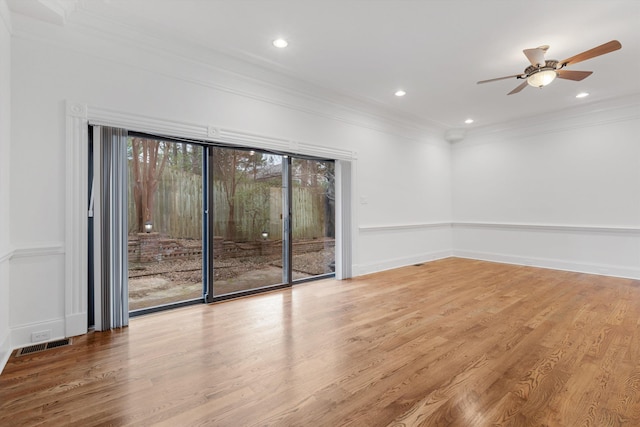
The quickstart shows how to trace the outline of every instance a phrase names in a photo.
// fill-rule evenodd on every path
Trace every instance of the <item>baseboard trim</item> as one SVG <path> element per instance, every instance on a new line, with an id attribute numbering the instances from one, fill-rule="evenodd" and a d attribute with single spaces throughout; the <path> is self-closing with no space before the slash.
<path id="1" fill-rule="evenodd" d="M 617 277 L 640 280 L 640 268 L 635 268 L 611 265 L 573 262 L 569 261 L 531 257 L 525 257 L 496 253 L 454 250 L 452 256 L 456 257 L 509 264 L 567 271 L 606 276 Z"/>
<path id="2" fill-rule="evenodd" d="M 421 254 L 409 257 L 398 258 L 372 263 L 355 265 L 353 266 L 354 272 L 354 276 L 358 276 L 368 274 L 395 269 L 421 263 L 433 261 L 450 257 L 452 256 L 452 252 L 448 250 L 443 251 L 438 251 Z"/>
<path id="3" fill-rule="evenodd" d="M 12 351 L 10 340 L 11 335 L 10 330 L 0 342 L 0 374 L 1 374 L 9 359 L 13 350 Z"/>
<path id="4" fill-rule="evenodd" d="M 79 335 L 86 334 L 88 330 L 88 320 L 87 313 L 86 312 L 82 313 L 77 313 L 71 314 L 66 316 L 65 323 L 65 337 L 71 337 Z"/>
<path id="5" fill-rule="evenodd" d="M 61 318 L 59 319 L 52 319 L 47 321 L 30 323 L 31 324 L 24 324 L 11 329 L 11 345 L 13 350 L 24 346 L 34 344 L 31 340 L 31 333 L 33 332 L 49 330 L 51 332 L 49 340 L 65 339 L 65 319 Z"/>

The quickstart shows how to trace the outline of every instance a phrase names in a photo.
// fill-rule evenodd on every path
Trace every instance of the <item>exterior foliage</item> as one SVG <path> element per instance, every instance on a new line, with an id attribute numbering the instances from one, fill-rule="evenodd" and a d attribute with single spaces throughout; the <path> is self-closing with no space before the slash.
<path id="1" fill-rule="evenodd" d="M 193 144 L 167 142 L 134 137 L 130 139 L 130 166 L 129 215 L 130 233 L 144 232 L 144 224 L 148 221 L 152 223 L 153 231 L 175 238 L 202 239 L 203 185 L 202 169 L 203 147 Z M 214 228 L 215 235 L 236 242 L 260 240 L 263 232 L 267 232 L 270 240 L 282 239 L 282 157 L 246 150 L 213 148 L 212 172 Z M 334 193 L 333 162 L 294 159 L 292 164 L 293 178 L 293 194 L 292 207 L 294 239 L 309 239 L 334 236 L 333 213 Z"/>

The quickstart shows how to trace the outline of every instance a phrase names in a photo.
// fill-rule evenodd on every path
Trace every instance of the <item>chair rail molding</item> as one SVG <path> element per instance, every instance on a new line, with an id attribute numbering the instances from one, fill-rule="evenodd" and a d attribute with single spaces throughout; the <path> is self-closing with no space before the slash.
<path id="1" fill-rule="evenodd" d="M 0 263 L 7 262 L 12 258 L 14 251 L 12 250 L 8 250 L 0 254 Z"/>
<path id="2" fill-rule="evenodd" d="M 378 232 L 383 231 L 406 230 L 430 228 L 437 229 L 448 229 L 452 227 L 452 222 L 429 222 L 427 223 L 418 223 L 396 224 L 372 225 L 363 225 L 358 227 L 360 232 Z"/>
<path id="3" fill-rule="evenodd" d="M 640 234 L 640 227 L 629 226 L 625 227 L 616 226 L 584 225 L 547 224 L 527 223 L 510 223 L 488 222 L 452 222 L 453 228 L 464 228 L 507 229 L 537 231 L 549 231 L 570 232 L 591 233 L 595 232 L 604 233 Z"/>
<path id="4" fill-rule="evenodd" d="M 46 256 L 59 255 L 65 255 L 65 247 L 64 242 L 53 242 L 51 243 L 43 243 L 34 245 L 20 246 L 13 249 L 10 256 L 11 259 Z"/>

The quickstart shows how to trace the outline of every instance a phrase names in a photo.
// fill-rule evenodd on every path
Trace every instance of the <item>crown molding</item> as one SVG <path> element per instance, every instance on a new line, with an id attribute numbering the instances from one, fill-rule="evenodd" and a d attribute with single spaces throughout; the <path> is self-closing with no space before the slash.
<path id="1" fill-rule="evenodd" d="M 80 0 L 39 0 L 35 1 L 15 0 L 8 0 L 8 6 L 12 12 L 24 15 L 40 21 L 59 26 L 64 26 L 67 22 L 69 15 L 77 10 Z"/>
<path id="2" fill-rule="evenodd" d="M 133 45 L 135 49 L 166 56 L 173 60 L 186 61 L 198 66 L 202 66 L 231 74 L 256 83 L 309 100 L 326 103 L 346 114 L 356 113 L 365 117 L 422 133 L 432 133 L 439 136 L 446 128 L 444 124 L 392 108 L 376 100 L 334 90 L 315 82 L 300 79 L 289 69 L 275 62 L 269 63 L 255 60 L 249 55 L 237 55 L 235 49 L 213 50 L 207 46 L 203 46 L 197 41 L 186 37 L 178 39 L 159 33 L 157 26 L 146 23 L 134 22 L 127 22 L 120 19 L 115 19 L 82 8 L 82 19 L 75 20 L 72 27 L 77 29 L 81 33 L 89 33 L 127 45 Z M 386 130 L 388 127 L 379 127 L 375 130 Z M 356 122 L 360 126 L 364 126 L 366 122 Z M 336 119 L 341 119 L 344 114 L 340 114 Z"/>
<path id="3" fill-rule="evenodd" d="M 91 12 L 80 3 L 64 28 L 38 28 L 38 20 L 16 15 L 13 23 L 14 35 L 29 40 L 52 45 L 133 68 L 294 110 L 380 132 L 407 140 L 425 143 L 439 142 L 451 132 L 446 125 L 391 108 L 374 100 L 337 92 L 312 82 L 302 81 L 285 68 L 274 64 L 266 64 L 232 55 L 228 52 L 212 51 L 192 40 L 184 39 L 178 40 L 163 35 L 151 26 L 140 28 L 129 22 L 125 22 Z M 448 142 L 455 144 L 484 136 L 512 132 L 527 135 L 537 135 L 588 126 L 595 126 L 637 117 L 638 93 L 621 97 L 587 103 L 567 109 L 549 111 L 543 114 L 501 122 L 496 124 L 465 129 L 469 138 L 457 138 Z M 636 115 L 594 121 L 589 119 L 593 114 L 624 109 L 631 104 L 636 107 Z M 159 58 L 166 64 L 183 64 L 187 66 L 154 67 L 143 60 L 131 62 L 132 52 L 137 56 Z M 119 45 L 123 53 L 111 48 Z M 99 47 L 109 46 L 108 51 Z M 189 68 L 200 71 L 191 72 Z"/>
<path id="4" fill-rule="evenodd" d="M 88 56 L 100 61 L 105 61 L 232 94 L 324 118 L 376 131 L 406 140 L 424 143 L 441 142 L 444 129 L 441 125 L 424 120 L 375 103 L 369 100 L 358 99 L 296 78 L 280 70 L 276 71 L 197 46 L 182 43 L 145 32 L 121 22 L 112 21 L 104 17 L 89 13 L 80 8 L 64 28 L 42 25 L 36 20 L 20 15 L 14 15 L 14 37 L 54 46 Z M 159 61 L 170 66 L 157 67 L 144 59 Z M 134 62 L 130 61 L 131 56 L 141 59 Z M 120 46 L 117 50 L 111 48 L 115 45 Z"/>
<path id="5" fill-rule="evenodd" d="M 61 25 L 65 25 L 67 21 L 69 15 L 75 11 L 78 6 L 79 0 L 38 0 L 38 2 L 47 8 L 58 17 L 58 20 Z"/>
<path id="6" fill-rule="evenodd" d="M 3 23 L 9 34 L 12 34 L 13 30 L 12 29 L 12 24 L 11 13 L 6 2 L 6 0 L 0 0 L 0 19 Z"/>
<path id="7" fill-rule="evenodd" d="M 633 120 L 640 118 L 640 92 L 628 95 L 594 102 L 559 111 L 550 111 L 546 113 L 483 127 L 478 127 L 467 131 L 468 140 L 487 136 L 512 133 L 521 136 L 534 136 L 555 133 L 564 131 L 604 125 L 608 124 Z"/>

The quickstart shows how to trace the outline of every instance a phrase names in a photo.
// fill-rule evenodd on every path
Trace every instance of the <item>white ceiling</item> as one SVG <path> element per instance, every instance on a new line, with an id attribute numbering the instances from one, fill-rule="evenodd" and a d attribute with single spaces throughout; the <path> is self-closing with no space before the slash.
<path id="1" fill-rule="evenodd" d="M 161 46 L 169 42 L 191 48 L 191 52 L 206 51 L 250 63 L 254 70 L 265 70 L 264 75 L 286 75 L 289 82 L 304 83 L 361 104 L 366 103 L 437 128 L 483 127 L 526 117 L 640 94 L 640 0 L 588 0 L 521 1 L 513 0 L 163 0 L 8 0 L 12 11 L 67 25 L 88 22 L 109 24 L 114 19 Z M 622 42 L 621 50 L 577 64 L 568 69 L 594 71 L 593 75 L 580 82 L 557 80 L 543 89 L 527 88 L 518 94 L 506 95 L 522 81 L 514 78 L 477 86 L 476 81 L 521 73 L 529 64 L 521 50 L 550 44 L 546 58 L 562 60 L 613 39 Z M 289 40 L 289 48 L 277 49 L 270 44 L 277 36 Z M 404 98 L 395 97 L 394 92 L 401 87 L 408 93 Z M 586 99 L 576 99 L 574 95 L 583 91 L 591 93 Z M 471 126 L 463 123 L 468 117 L 476 120 Z"/>

